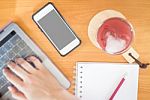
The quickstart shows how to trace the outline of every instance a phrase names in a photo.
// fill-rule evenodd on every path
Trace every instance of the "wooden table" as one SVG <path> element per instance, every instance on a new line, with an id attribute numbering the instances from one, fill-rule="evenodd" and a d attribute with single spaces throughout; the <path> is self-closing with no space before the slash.
<path id="1" fill-rule="evenodd" d="M 133 25 L 135 29 L 136 33 L 136 36 L 134 41 L 132 45 L 140 55 L 141 61 L 146 62 L 150 62 L 150 1 L 148 0 L 124 0 L 119 2 L 118 0 L 51 0 L 55 5 L 64 17 L 66 20 L 82 41 L 82 44 L 76 49 L 68 55 L 64 57 L 61 57 L 43 34 L 38 28 L 31 18 L 32 14 L 39 9 L 43 5 L 49 1 L 46 0 L 0 0 L 0 27 L 1 27 L 10 21 L 14 21 L 19 24 L 33 41 L 48 55 L 63 73 L 67 76 L 70 81 L 73 81 L 73 67 L 77 61 L 89 61 L 112 62 L 126 62 L 126 61 L 121 55 L 115 56 L 107 54 L 96 48 L 90 41 L 87 35 L 87 31 L 89 22 L 94 15 L 99 12 L 105 9 L 112 9 L 117 10 L 123 13 Z M 139 92 L 138 99 L 141 100 L 146 100 L 150 99 L 150 68 L 146 68 L 148 69 L 140 69 L 139 84 Z M 73 85 L 69 90 L 71 93 L 73 89 Z"/>

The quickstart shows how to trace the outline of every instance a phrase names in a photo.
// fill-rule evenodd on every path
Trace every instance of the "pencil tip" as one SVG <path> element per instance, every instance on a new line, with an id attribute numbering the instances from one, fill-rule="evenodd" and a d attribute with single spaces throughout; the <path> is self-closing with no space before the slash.
<path id="1" fill-rule="evenodd" d="M 128 74 L 126 71 L 123 76 L 125 80 L 127 78 Z"/>

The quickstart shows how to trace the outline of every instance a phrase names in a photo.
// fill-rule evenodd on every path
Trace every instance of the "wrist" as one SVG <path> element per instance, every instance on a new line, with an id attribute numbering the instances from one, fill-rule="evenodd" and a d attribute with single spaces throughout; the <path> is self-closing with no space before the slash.
<path id="1" fill-rule="evenodd" d="M 64 89 L 60 90 L 62 91 L 57 92 L 56 96 L 54 96 L 58 98 L 55 100 L 80 100 L 78 99 L 73 95 L 66 90 Z"/>

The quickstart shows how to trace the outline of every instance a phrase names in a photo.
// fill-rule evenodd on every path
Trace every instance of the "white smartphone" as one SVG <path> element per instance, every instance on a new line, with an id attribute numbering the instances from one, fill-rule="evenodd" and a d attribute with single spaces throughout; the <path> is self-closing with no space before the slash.
<path id="1" fill-rule="evenodd" d="M 47 37 L 57 50 L 62 56 L 65 56 L 67 54 L 79 45 L 80 45 L 80 41 L 78 37 L 77 37 L 73 31 L 66 22 L 58 11 L 54 6 L 53 4 L 49 2 L 48 4 L 47 4 L 42 8 L 34 14 L 33 15 L 32 17 L 35 22 L 41 30 Z"/>

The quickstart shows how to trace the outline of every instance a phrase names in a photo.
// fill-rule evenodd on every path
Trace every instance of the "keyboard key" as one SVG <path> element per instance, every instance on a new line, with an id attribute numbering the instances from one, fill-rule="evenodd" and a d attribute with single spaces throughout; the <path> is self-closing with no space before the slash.
<path id="1" fill-rule="evenodd" d="M 19 54 L 16 54 L 14 58 L 13 56 L 13 60 L 15 60 L 17 58 L 23 57 Z"/>
<path id="2" fill-rule="evenodd" d="M 29 56 L 30 54 L 31 56 L 33 52 L 32 51 L 27 45 L 23 50 L 18 53 L 23 57 L 23 58 Z"/>
<path id="3" fill-rule="evenodd" d="M 17 54 L 18 53 L 22 50 L 21 49 L 20 47 L 16 45 L 16 46 L 12 48 L 13 52 Z"/>
<path id="4" fill-rule="evenodd" d="M 2 66 L 0 70 L 0 77 L 4 76 L 3 75 L 3 70 L 6 66 L 6 64 Z"/>
<path id="5" fill-rule="evenodd" d="M 2 63 L 0 63 L 0 70 L 3 68 L 4 64 Z"/>
<path id="6" fill-rule="evenodd" d="M 3 65 L 2 61 L 0 59 L 0 70 Z"/>
<path id="7" fill-rule="evenodd" d="M 3 75 L 2 68 L 0 71 L 0 77 L 4 76 Z"/>
<path id="8" fill-rule="evenodd" d="M 8 42 L 4 44 L 4 48 L 7 50 L 9 50 L 14 46 L 9 42 Z"/>
<path id="9" fill-rule="evenodd" d="M 32 50 L 28 56 L 35 55 L 36 57 L 36 55 Z"/>
<path id="10" fill-rule="evenodd" d="M 10 59 L 6 56 L 8 55 L 4 55 L 4 56 L 0 58 L 0 61 L 4 64 L 6 64 L 9 60 Z"/>
<path id="11" fill-rule="evenodd" d="M 18 44 L 18 46 L 21 48 L 25 48 L 23 47 L 27 46 L 25 42 L 24 41 L 20 41 Z"/>
<path id="12" fill-rule="evenodd" d="M 3 75 L 0 79 L 0 90 L 8 81 Z"/>
<path id="13" fill-rule="evenodd" d="M 3 86 L 0 90 L 0 97 L 4 95 L 8 90 L 8 88 L 7 87 L 12 85 L 10 83 L 6 83 L 5 86 Z"/>
<path id="14" fill-rule="evenodd" d="M 13 59 L 15 56 L 16 55 L 13 50 L 10 50 L 7 54 L 7 56 L 10 58 L 8 59 Z"/>
<path id="15" fill-rule="evenodd" d="M 21 38 L 17 35 L 15 35 L 10 41 L 11 43 L 15 45 L 21 41 Z"/>
<path id="16" fill-rule="evenodd" d="M 8 51 L 2 46 L 0 49 L 0 57 L 6 53 Z"/>

